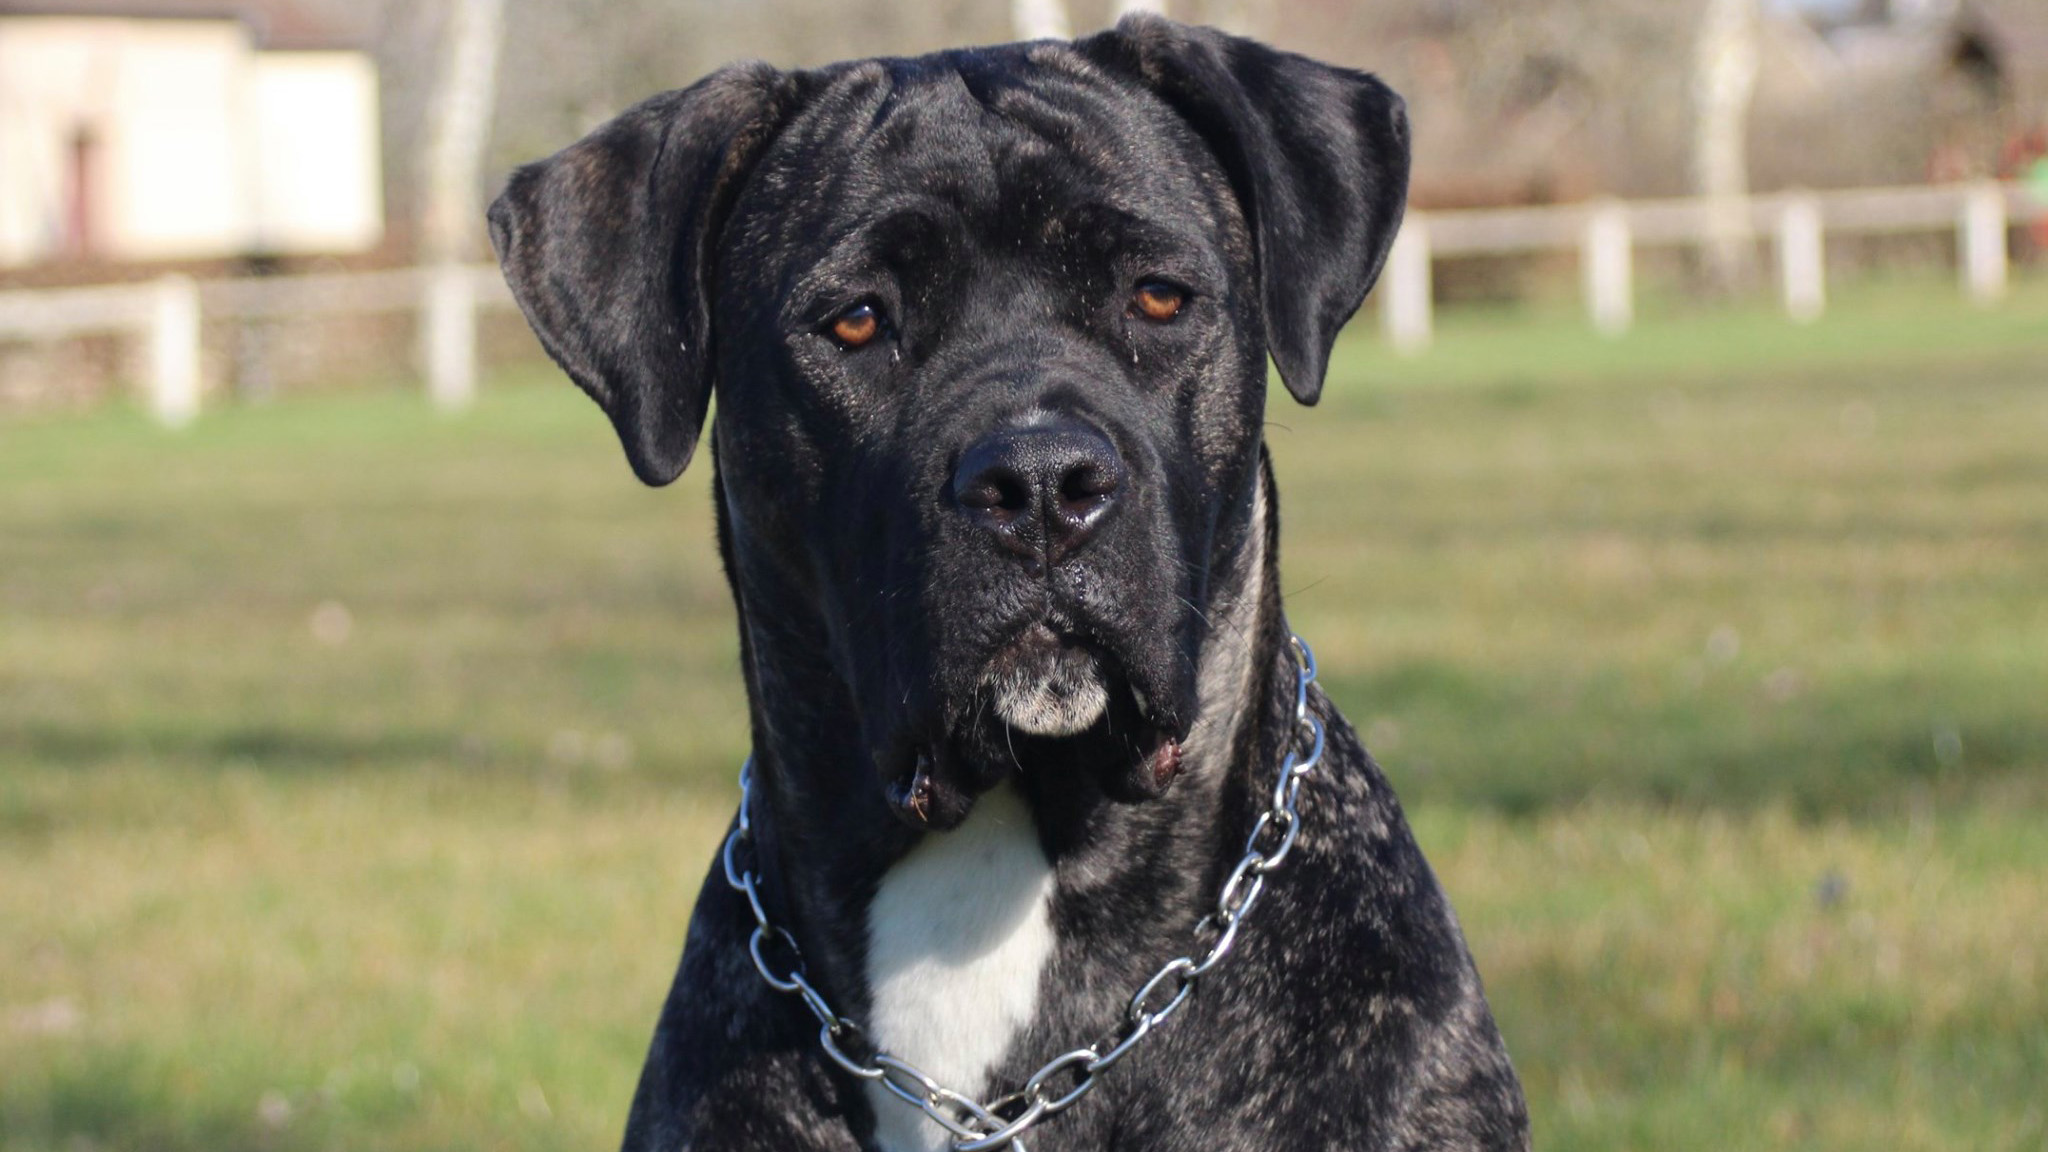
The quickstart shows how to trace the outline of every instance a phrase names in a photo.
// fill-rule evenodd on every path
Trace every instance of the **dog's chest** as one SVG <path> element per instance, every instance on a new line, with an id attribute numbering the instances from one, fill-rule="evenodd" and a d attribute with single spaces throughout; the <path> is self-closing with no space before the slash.
<path id="1" fill-rule="evenodd" d="M 1048 907 L 1055 882 L 1026 806 L 1012 785 L 1006 785 L 981 797 L 968 820 L 952 832 L 931 835 L 884 876 L 869 911 L 867 975 L 872 995 L 869 1034 L 879 1047 L 913 1064 L 950 1089 L 984 1096 L 990 1071 L 1035 1014 L 1041 976 L 1055 946 Z M 877 1119 L 877 1142 L 885 1152 L 935 1152 L 947 1146 L 944 1131 L 914 1108 L 873 1084 L 867 1087 Z"/>

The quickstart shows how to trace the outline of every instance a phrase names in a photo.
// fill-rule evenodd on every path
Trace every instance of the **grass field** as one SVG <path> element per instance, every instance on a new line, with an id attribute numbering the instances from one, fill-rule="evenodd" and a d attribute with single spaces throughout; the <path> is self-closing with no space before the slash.
<path id="1" fill-rule="evenodd" d="M 1531 1097 L 1540 1146 L 1559 1149 L 2044 1149 L 2048 1136 L 2048 286 L 2032 282 L 2000 311 L 1968 310 L 1947 289 L 1867 288 L 1803 331 L 1759 311 L 1655 314 L 1627 341 L 1600 343 L 1567 316 L 1453 313 L 1430 357 L 1400 362 L 1365 340 L 1346 343 L 1321 409 L 1274 400 L 1291 617 L 1322 655 L 1327 684 L 1385 763 L 1461 913 Z M 175 436 L 122 411 L 0 424 L 0 1150 L 551 1149 L 611 1145 L 745 746 L 735 648 L 700 469 L 662 493 L 635 484 L 594 407 L 538 370 L 497 384 L 471 416 L 441 420 L 409 392 L 363 391 L 214 413 Z"/>

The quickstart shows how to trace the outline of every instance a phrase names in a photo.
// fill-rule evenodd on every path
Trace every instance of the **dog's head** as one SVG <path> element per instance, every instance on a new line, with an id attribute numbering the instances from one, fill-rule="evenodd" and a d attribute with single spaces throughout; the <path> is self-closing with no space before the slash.
<path id="1" fill-rule="evenodd" d="M 689 462 L 714 389 L 721 404 L 715 436 L 734 580 L 746 611 L 803 615 L 857 712 L 882 785 L 918 818 L 945 825 L 1005 772 L 1090 770 L 1113 795 L 1145 796 L 1166 785 L 1196 710 L 1196 677 L 1218 577 L 1251 535 L 1269 354 L 1301 403 L 1316 401 L 1333 339 L 1371 285 L 1401 217 L 1409 162 L 1403 106 L 1378 80 L 1207 30 L 1137 17 L 1095 38 L 854 63 L 801 74 L 741 65 L 637 106 L 555 157 L 518 170 L 491 211 L 492 236 L 514 292 L 548 351 L 609 414 L 641 479 L 666 484 Z"/>

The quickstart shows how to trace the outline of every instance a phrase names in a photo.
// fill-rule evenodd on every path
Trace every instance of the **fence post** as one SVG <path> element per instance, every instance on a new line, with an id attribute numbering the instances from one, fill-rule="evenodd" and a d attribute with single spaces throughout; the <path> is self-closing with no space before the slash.
<path id="1" fill-rule="evenodd" d="M 1426 219 L 1420 213 L 1410 213 L 1393 243 L 1382 278 L 1381 320 L 1383 332 L 1396 352 L 1405 355 L 1415 355 L 1427 350 L 1433 339 L 1433 314 L 1432 252 Z"/>
<path id="2" fill-rule="evenodd" d="M 1809 323 L 1819 318 L 1825 309 L 1825 255 L 1822 215 L 1818 199 L 1810 194 L 1800 193 L 1787 198 L 1777 221 L 1777 250 L 1782 301 L 1788 316 L 1797 323 Z"/>
<path id="3" fill-rule="evenodd" d="M 157 422 L 172 428 L 188 425 L 199 412 L 201 378 L 201 308 L 199 291 L 193 279 L 183 275 L 166 275 L 152 284 L 148 325 L 150 409 Z"/>
<path id="4" fill-rule="evenodd" d="M 1632 234 L 1625 205 L 1615 199 L 1603 199 L 1593 204 L 1585 226 L 1582 243 L 1582 264 L 1587 302 L 1595 329 L 1603 336 L 1617 336 L 1627 331 L 1633 320 L 1632 293 Z"/>
<path id="5" fill-rule="evenodd" d="M 476 298 L 473 279 L 465 266 L 451 261 L 427 268 L 421 327 L 423 350 L 430 397 L 436 407 L 448 412 L 467 408 L 474 399 L 476 379 Z"/>
<path id="6" fill-rule="evenodd" d="M 1959 238 L 1966 292 L 1978 304 L 1993 304 L 2005 295 L 2008 281 L 2007 236 L 2008 219 L 2003 189 L 1994 181 L 1981 181 L 1972 184 L 1965 193 Z"/>

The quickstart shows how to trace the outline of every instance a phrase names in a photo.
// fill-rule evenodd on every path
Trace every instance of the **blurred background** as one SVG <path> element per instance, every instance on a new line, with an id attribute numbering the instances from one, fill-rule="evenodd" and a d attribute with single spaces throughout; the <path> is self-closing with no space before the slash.
<path id="1" fill-rule="evenodd" d="M 2048 1149 L 2048 10 L 2044 0 L 1180 0 L 1152 6 L 1382 74 L 1410 99 L 1417 164 L 1409 222 L 1314 411 L 1273 399 L 1290 620 L 1318 649 L 1327 686 L 1386 767 L 1459 910 L 1530 1096 L 1539 1145 L 1569 1149 Z M 732 619 L 713 551 L 705 468 L 660 492 L 634 482 L 601 415 L 544 361 L 489 264 L 480 209 L 509 165 L 546 154 L 638 99 L 743 57 L 789 66 L 1103 28 L 1120 8 L 1097 0 L 0 0 L 0 1150 L 554 1149 L 615 1143 L 697 885 L 730 812 L 747 734 Z"/>

